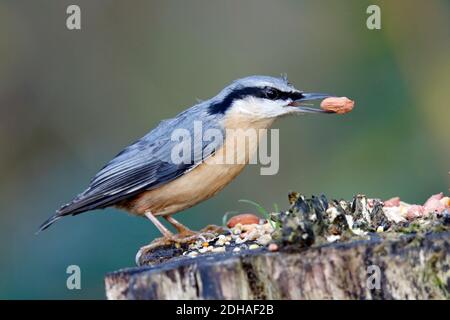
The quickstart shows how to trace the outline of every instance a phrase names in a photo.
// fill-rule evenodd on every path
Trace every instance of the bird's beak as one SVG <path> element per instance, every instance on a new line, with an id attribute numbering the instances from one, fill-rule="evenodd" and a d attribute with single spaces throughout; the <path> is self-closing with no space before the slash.
<path id="1" fill-rule="evenodd" d="M 329 113 L 331 112 L 327 111 L 309 106 L 304 106 L 306 105 L 308 101 L 321 100 L 326 99 L 324 98 L 332 97 L 332 95 L 321 93 L 302 93 L 302 97 L 290 103 L 289 106 L 293 106 L 299 108 L 297 109 L 303 113 Z"/>

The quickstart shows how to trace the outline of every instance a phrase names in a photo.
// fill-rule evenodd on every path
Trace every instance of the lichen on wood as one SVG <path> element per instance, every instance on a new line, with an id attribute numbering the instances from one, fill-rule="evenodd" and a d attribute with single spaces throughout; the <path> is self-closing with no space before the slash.
<path id="1" fill-rule="evenodd" d="M 368 199 L 360 194 L 349 201 L 329 201 L 323 196 L 307 199 L 299 194 L 291 193 L 289 197 L 290 209 L 270 215 L 277 228 L 271 231 L 272 241 L 278 251 L 270 252 L 270 245 L 256 245 L 256 239 L 242 242 L 241 237 L 220 238 L 221 245 L 229 239 L 235 239 L 221 251 L 203 250 L 204 254 L 194 255 L 185 254 L 197 250 L 189 246 L 160 248 L 141 257 L 141 267 L 125 269 L 107 275 L 105 280 L 107 297 L 111 299 L 448 299 L 450 288 L 450 220 L 447 211 L 437 215 L 431 215 L 412 221 L 392 222 L 385 213 L 381 201 Z M 369 282 L 373 280 L 370 270 L 379 270 L 378 286 L 373 287 Z M 269 230 L 266 225 L 254 226 L 252 230 Z"/>
<path id="2" fill-rule="evenodd" d="M 345 243 L 333 244 L 291 252 L 268 252 L 263 249 L 239 254 L 221 254 L 200 256 L 194 259 L 185 257 L 160 265 L 127 269 L 109 274 L 106 278 L 106 290 L 108 299 L 445 299 L 449 299 L 450 263 L 449 253 L 450 243 L 450 232 L 428 234 L 419 240 L 414 236 L 406 237 L 399 240 L 388 240 L 376 239 Z M 381 271 L 381 287 L 372 289 L 367 286 L 368 276 L 368 266 L 377 265 Z"/>

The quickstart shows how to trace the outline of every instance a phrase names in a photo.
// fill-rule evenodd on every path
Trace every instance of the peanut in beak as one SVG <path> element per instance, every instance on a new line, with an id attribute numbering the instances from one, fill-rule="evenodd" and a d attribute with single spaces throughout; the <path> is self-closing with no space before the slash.
<path id="1" fill-rule="evenodd" d="M 349 112 L 353 110 L 354 105 L 354 101 L 351 100 L 346 97 L 330 97 L 323 100 L 320 105 L 320 108 L 325 111 L 329 112 L 333 112 L 339 114 L 344 114 Z"/>

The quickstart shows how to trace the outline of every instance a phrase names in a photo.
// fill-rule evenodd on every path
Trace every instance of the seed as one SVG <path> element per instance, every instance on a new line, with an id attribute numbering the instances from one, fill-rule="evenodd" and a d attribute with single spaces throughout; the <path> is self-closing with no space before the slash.
<path id="1" fill-rule="evenodd" d="M 215 247 L 217 248 L 213 248 L 212 252 L 219 253 L 224 252 L 226 251 L 225 247 Z"/>
<path id="2" fill-rule="evenodd" d="M 353 109 L 354 105 L 354 101 L 351 100 L 346 97 L 331 97 L 325 99 L 321 102 L 320 106 L 323 110 L 336 113 L 339 114 L 344 114 L 349 112 Z"/>
<path id="3" fill-rule="evenodd" d="M 217 246 L 222 246 L 226 243 L 222 240 L 220 239 L 216 241 L 215 244 Z"/>
<path id="4" fill-rule="evenodd" d="M 412 220 L 419 217 L 424 216 L 426 210 L 423 206 L 417 205 L 412 205 L 408 208 L 406 217 L 410 220 Z"/>
<path id="5" fill-rule="evenodd" d="M 261 234 L 258 230 L 252 230 L 254 231 L 249 232 L 246 238 L 249 240 L 255 240 L 262 235 Z"/>
<path id="6" fill-rule="evenodd" d="M 332 243 L 337 241 L 341 238 L 340 235 L 329 235 L 331 236 L 327 236 L 326 238 L 328 242 Z"/>
<path id="7" fill-rule="evenodd" d="M 278 245 L 274 243 L 271 243 L 270 245 L 269 243 L 268 250 L 272 252 L 278 251 Z"/>
<path id="8" fill-rule="evenodd" d="M 395 207 L 400 206 L 400 198 L 398 197 L 394 197 L 389 199 L 385 201 L 384 202 L 384 206 L 387 207 Z"/>
<path id="9" fill-rule="evenodd" d="M 427 213 L 428 212 L 436 212 L 440 213 L 445 210 L 445 204 L 442 202 L 441 201 L 444 197 L 443 193 L 441 191 L 441 193 L 433 195 L 425 202 L 424 207 Z"/>
<path id="10" fill-rule="evenodd" d="M 253 214 L 240 214 L 233 217 L 228 221 L 227 226 L 230 228 L 237 227 L 238 224 L 245 225 L 254 224 L 258 224 L 260 219 L 259 217 Z"/>
<path id="11" fill-rule="evenodd" d="M 450 208 L 450 197 L 444 197 L 440 200 L 441 202 L 446 208 Z"/>
<path id="12" fill-rule="evenodd" d="M 271 235 L 265 234 L 261 236 L 256 240 L 258 244 L 259 244 L 263 246 L 267 246 L 265 245 L 269 244 L 272 239 Z"/>
<path id="13" fill-rule="evenodd" d="M 270 233 L 272 233 L 274 230 L 271 224 L 269 223 L 265 223 L 263 226 L 264 231 Z"/>
<path id="14" fill-rule="evenodd" d="M 246 224 L 248 225 L 243 225 L 242 227 L 242 231 L 246 232 L 250 232 L 254 230 L 259 226 L 255 224 Z"/>

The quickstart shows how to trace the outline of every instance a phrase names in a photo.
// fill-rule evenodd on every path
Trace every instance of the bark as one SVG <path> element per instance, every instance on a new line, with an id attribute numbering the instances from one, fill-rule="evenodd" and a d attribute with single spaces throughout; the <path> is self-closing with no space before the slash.
<path id="1" fill-rule="evenodd" d="M 107 275 L 105 281 L 107 299 L 114 299 L 448 299 L 450 288 L 450 232 L 440 232 L 423 235 L 406 235 L 394 240 L 384 240 L 380 238 L 342 243 L 329 244 L 305 249 L 283 248 L 278 252 L 269 252 L 265 249 L 236 253 L 213 253 L 192 258 L 184 256 L 154 265 L 120 270 Z M 376 288 L 377 282 L 377 267 L 380 271 L 380 287 Z"/>

